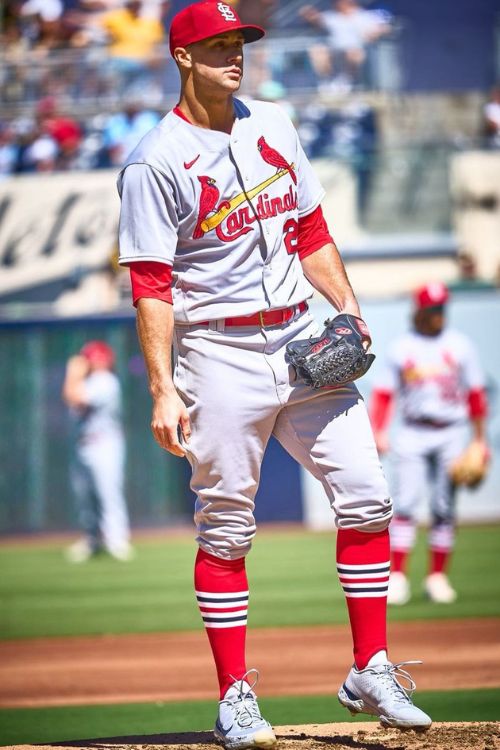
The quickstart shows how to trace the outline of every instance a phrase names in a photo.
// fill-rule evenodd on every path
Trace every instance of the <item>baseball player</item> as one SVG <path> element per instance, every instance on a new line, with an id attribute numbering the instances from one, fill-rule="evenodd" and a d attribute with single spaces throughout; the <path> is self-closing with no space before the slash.
<path id="1" fill-rule="evenodd" d="M 128 561 L 134 553 L 130 544 L 129 522 L 123 487 L 125 446 L 121 420 L 121 390 L 119 380 L 113 371 L 114 351 L 105 341 L 89 341 L 82 348 L 80 353 L 70 358 L 67 364 L 62 394 L 75 419 L 76 437 L 75 455 L 71 474 L 73 489 L 78 502 L 80 520 L 85 536 L 70 547 L 66 553 L 70 561 L 78 563 L 86 561 L 103 547 L 108 554 L 121 561 Z"/>
<path id="2" fill-rule="evenodd" d="M 353 636 L 355 662 L 339 692 L 340 701 L 352 711 L 376 714 L 389 726 L 430 726 L 431 718 L 415 707 L 396 679 L 397 666 L 388 661 L 386 638 L 386 594 L 389 570 L 389 525 L 392 504 L 378 458 L 366 409 L 355 385 L 315 390 L 296 377 L 284 358 L 287 343 L 319 333 L 306 302 L 316 287 L 336 309 L 359 317 L 359 308 L 320 209 L 324 193 L 304 154 L 290 120 L 277 105 L 255 101 L 244 103 L 235 97 L 243 75 L 243 47 L 265 35 L 261 27 L 242 24 L 233 8 L 219 1 L 194 3 L 175 15 L 170 30 L 170 48 L 182 80 L 179 103 L 139 144 L 120 173 L 118 184 L 121 197 L 120 258 L 130 269 L 139 336 L 146 363 L 153 402 L 152 429 L 158 444 L 175 455 L 187 457 L 191 465 L 198 547 L 194 576 L 196 596 L 215 661 L 221 691 L 215 735 L 227 748 L 272 747 L 276 740 L 272 727 L 260 714 L 255 692 L 256 670 L 246 668 L 245 647 L 249 589 L 244 562 L 256 530 L 253 511 L 263 455 L 271 434 L 322 482 L 337 519 L 337 569 L 345 592 Z M 170 371 L 172 346 L 176 370 Z"/>
<path id="3" fill-rule="evenodd" d="M 483 374 L 473 345 L 466 336 L 445 326 L 445 308 L 449 294 L 445 285 L 435 282 L 417 289 L 414 298 L 413 330 L 396 339 L 388 351 L 386 363 L 377 380 L 370 405 L 370 414 L 379 453 L 389 450 L 388 429 L 394 396 L 398 396 L 402 421 L 394 440 L 395 478 L 394 490 L 395 515 L 391 525 L 391 571 L 388 600 L 392 604 L 404 604 L 410 599 L 410 588 L 406 573 L 408 557 L 415 541 L 416 527 L 414 515 L 429 479 L 431 483 L 431 509 L 432 519 L 428 540 L 430 552 L 428 573 L 424 586 L 426 595 L 434 602 L 449 603 L 455 600 L 456 594 L 446 575 L 454 542 L 456 486 L 450 476 L 450 467 L 463 450 L 468 438 L 468 419 L 472 430 L 472 441 L 487 456 L 485 421 L 487 408 Z"/>

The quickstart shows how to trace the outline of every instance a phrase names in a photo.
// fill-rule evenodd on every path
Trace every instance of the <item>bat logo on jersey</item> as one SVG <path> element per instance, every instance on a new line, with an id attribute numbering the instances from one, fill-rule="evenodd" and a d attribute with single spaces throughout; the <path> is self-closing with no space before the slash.
<path id="1" fill-rule="evenodd" d="M 298 204 L 298 197 L 291 184 L 285 195 L 271 197 L 265 191 L 270 185 L 288 174 L 296 186 L 295 164 L 289 164 L 283 156 L 267 145 L 263 136 L 258 139 L 257 147 L 265 162 L 277 168 L 276 173 L 254 187 L 238 194 L 229 200 L 225 199 L 219 202 L 220 192 L 215 179 L 207 175 L 197 176 L 201 186 L 198 210 L 198 216 L 193 234 L 193 239 L 200 239 L 205 234 L 215 229 L 218 238 L 224 242 L 229 242 L 253 230 L 252 224 L 295 210 Z M 258 196 L 257 202 L 251 201 Z M 244 202 L 250 205 L 243 206 Z"/>

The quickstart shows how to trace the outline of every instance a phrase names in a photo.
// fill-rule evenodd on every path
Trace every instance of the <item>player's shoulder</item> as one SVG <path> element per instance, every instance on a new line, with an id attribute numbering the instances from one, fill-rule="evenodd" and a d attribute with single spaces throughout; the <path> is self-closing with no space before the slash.
<path id="1" fill-rule="evenodd" d="M 124 165 L 124 169 L 131 164 L 143 163 L 157 168 L 161 168 L 168 164 L 169 158 L 176 150 L 176 143 L 177 139 L 175 135 L 176 130 L 182 121 L 170 111 L 153 127 L 146 133 L 127 158 Z"/>
<path id="2" fill-rule="evenodd" d="M 268 124 L 271 123 L 276 123 L 278 127 L 287 127 L 295 129 L 285 109 L 277 103 L 255 99 L 245 98 L 244 100 L 234 99 L 235 110 L 239 118 L 247 117 L 264 121 Z"/>
<path id="3" fill-rule="evenodd" d="M 87 378 L 87 382 L 94 384 L 102 385 L 108 387 L 114 387 L 119 386 L 119 380 L 116 374 L 111 370 L 103 370 L 105 369 L 92 372 Z"/>
<path id="4" fill-rule="evenodd" d="M 450 346 L 456 348 L 466 349 L 470 348 L 473 344 L 471 339 L 468 335 L 461 331 L 451 327 L 445 329 L 442 334 L 442 338 L 443 342 L 446 346 Z"/>
<path id="5" fill-rule="evenodd" d="M 414 355 L 418 347 L 418 346 L 414 332 L 410 330 L 401 333 L 390 340 L 387 346 L 385 354 L 388 362 L 393 364 L 395 366 L 399 366 L 403 362 L 407 360 L 409 356 Z"/>

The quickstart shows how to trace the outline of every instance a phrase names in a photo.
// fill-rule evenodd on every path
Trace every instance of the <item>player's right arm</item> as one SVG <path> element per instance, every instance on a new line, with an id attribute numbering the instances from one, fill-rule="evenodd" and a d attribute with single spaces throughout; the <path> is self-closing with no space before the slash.
<path id="1" fill-rule="evenodd" d="M 173 306 L 164 300 L 152 298 L 140 298 L 137 303 L 137 330 L 147 369 L 150 391 L 153 403 L 151 427 L 155 439 L 160 446 L 174 455 L 185 457 L 186 451 L 179 439 L 179 427 L 185 442 L 189 442 L 191 431 L 190 420 L 184 403 L 175 389 L 172 374 L 172 343 L 174 324 Z"/>
<path id="2" fill-rule="evenodd" d="M 119 237 L 120 245 L 120 262 L 130 267 L 133 301 L 137 311 L 137 330 L 147 369 L 150 391 L 153 401 L 151 426 L 154 437 L 160 446 L 174 455 L 185 456 L 186 452 L 179 439 L 179 427 L 185 442 L 189 440 L 191 429 L 186 408 L 175 388 L 172 375 L 172 343 L 174 323 L 171 286 L 172 268 L 177 240 L 178 225 L 173 190 L 163 174 L 144 163 L 132 163 L 122 172 L 118 184 L 121 200 Z"/>

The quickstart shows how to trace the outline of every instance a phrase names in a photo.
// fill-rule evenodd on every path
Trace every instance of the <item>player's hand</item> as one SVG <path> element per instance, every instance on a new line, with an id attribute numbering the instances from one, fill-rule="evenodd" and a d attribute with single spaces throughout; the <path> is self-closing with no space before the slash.
<path id="1" fill-rule="evenodd" d="M 165 450 L 179 457 L 185 457 L 187 452 L 181 443 L 179 437 L 179 428 L 184 442 L 188 444 L 191 434 L 191 426 L 187 410 L 184 403 L 175 390 L 171 394 L 158 397 L 154 400 L 151 425 L 152 432 L 157 443 Z"/>
<path id="2" fill-rule="evenodd" d="M 388 452 L 390 448 L 389 438 L 387 432 L 383 431 L 379 431 L 374 433 L 376 447 L 379 454 L 382 455 Z"/>

